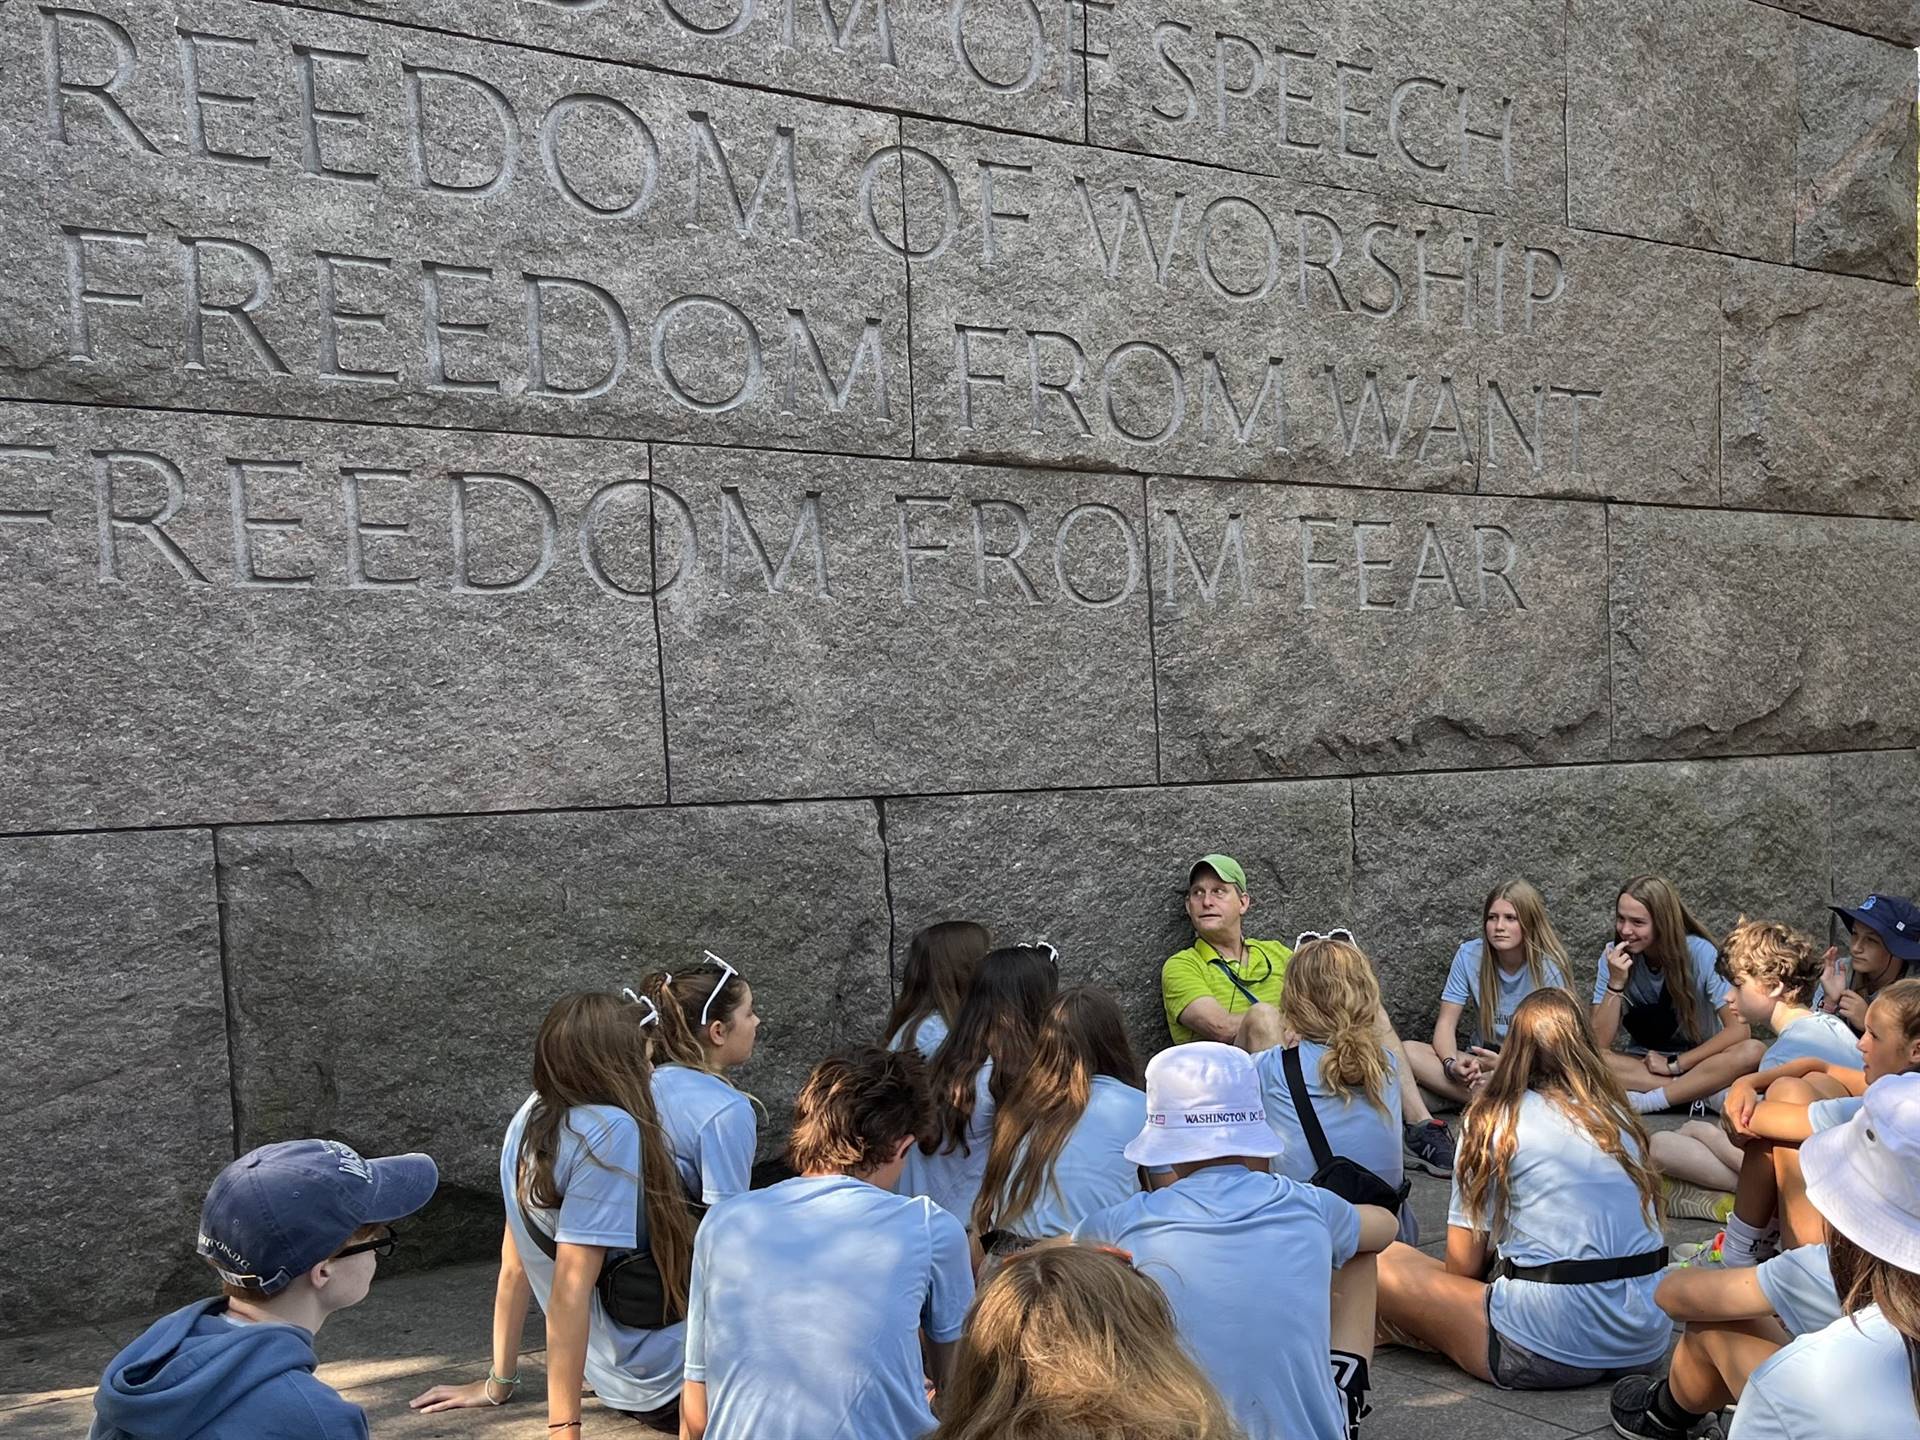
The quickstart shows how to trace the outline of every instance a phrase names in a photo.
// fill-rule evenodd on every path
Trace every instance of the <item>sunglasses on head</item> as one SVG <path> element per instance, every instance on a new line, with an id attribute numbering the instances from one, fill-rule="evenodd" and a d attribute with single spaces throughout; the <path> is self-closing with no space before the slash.
<path id="1" fill-rule="evenodd" d="M 1308 930 L 1302 932 L 1297 936 L 1292 948 L 1296 951 L 1309 942 L 1321 940 L 1343 940 L 1357 947 L 1358 941 L 1352 931 L 1344 927 L 1337 927 L 1325 932 Z"/>

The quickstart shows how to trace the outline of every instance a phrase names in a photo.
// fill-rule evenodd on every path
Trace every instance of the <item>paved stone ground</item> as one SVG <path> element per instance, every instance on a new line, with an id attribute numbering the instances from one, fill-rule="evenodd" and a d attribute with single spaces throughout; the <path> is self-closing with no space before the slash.
<path id="1" fill-rule="evenodd" d="M 475 1378 L 486 1362 L 494 1267 L 490 1262 L 401 1276 L 379 1283 L 368 1303 L 333 1319 L 320 1338 L 321 1376 L 370 1412 L 374 1434 L 386 1440 L 432 1440 L 499 1436 L 527 1440 L 544 1435 L 545 1406 L 535 1403 L 433 1416 L 413 1415 L 407 1400 L 434 1382 Z M 1503 1392 L 1469 1378 L 1432 1356 L 1393 1348 L 1381 1351 L 1374 1364 L 1374 1413 L 1363 1430 L 1366 1440 L 1437 1440 L 1444 1435 L 1489 1440 L 1561 1440 L 1612 1435 L 1606 1412 L 1606 1387 L 1555 1393 Z M 92 1386 L 106 1361 L 145 1326 L 146 1318 L 0 1341 L 0 1434 L 14 1440 L 78 1440 L 90 1424 Z M 1431 1252 L 1443 1247 L 1447 1184 L 1419 1176 L 1412 1195 Z M 542 1396 L 541 1329 L 537 1313 L 527 1329 L 523 1394 Z M 1714 1227 L 1682 1220 L 1669 1228 L 1675 1242 L 1704 1238 Z"/>

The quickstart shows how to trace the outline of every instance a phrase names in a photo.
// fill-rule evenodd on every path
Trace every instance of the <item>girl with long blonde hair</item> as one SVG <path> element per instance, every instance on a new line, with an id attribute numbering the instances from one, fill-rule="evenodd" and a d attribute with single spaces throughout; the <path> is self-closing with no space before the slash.
<path id="1" fill-rule="evenodd" d="M 1302 1183 L 1311 1181 L 1318 1167 L 1287 1072 L 1289 1050 L 1294 1052 L 1306 1096 L 1332 1155 L 1354 1161 L 1396 1191 L 1404 1184 L 1404 1159 L 1399 1130 L 1401 1080 L 1397 1056 L 1381 1039 L 1374 1022 L 1381 1008 L 1381 991 L 1371 962 L 1346 931 L 1337 930 L 1325 937 L 1306 940 L 1291 958 L 1278 1016 L 1285 1043 L 1263 1050 L 1255 1057 L 1269 1125 L 1284 1138 L 1285 1150 L 1272 1169 Z"/>
<path id="2" fill-rule="evenodd" d="M 1141 1170 L 1123 1154 L 1145 1123 L 1146 1101 L 1139 1069 L 1118 1004 L 1109 992 L 1093 987 L 1073 987 L 1056 994 L 1040 1023 L 1030 1063 L 998 1109 L 981 1189 L 971 1221 L 989 1255 L 1009 1254 L 1039 1240 L 1066 1235 L 1091 1212 L 1125 1199 L 1141 1188 Z"/>
<path id="3" fill-rule="evenodd" d="M 1550 985 L 1571 991 L 1572 963 L 1554 927 L 1541 892 L 1525 879 L 1515 878 L 1494 887 L 1482 902 L 1480 935 L 1461 943 L 1451 961 L 1430 1043 L 1410 1040 L 1405 1047 L 1416 1080 L 1426 1088 L 1463 1104 L 1490 1072 L 1516 1006 L 1534 991 Z M 1468 1049 L 1459 1048 L 1460 1024 L 1469 1003 L 1477 1013 Z"/>
<path id="4" fill-rule="evenodd" d="M 1500 1059 L 1463 1116 L 1444 1263 L 1401 1243 L 1388 1248 L 1379 1259 L 1379 1312 L 1386 1325 L 1441 1352 L 1467 1373 L 1505 1388 L 1562 1389 L 1646 1368 L 1664 1355 L 1672 1327 L 1653 1297 L 1668 1258 L 1661 1230 L 1660 1180 L 1648 1161 L 1648 1135 L 1595 1044 L 1584 1012 L 1566 992 L 1550 987 L 1531 994 L 1515 1011 Z M 1488 1263 L 1497 1244 L 1500 1258 L 1489 1279 Z"/>
<path id="5" fill-rule="evenodd" d="M 673 1148 L 656 1108 L 648 1032 L 661 1018 L 653 1001 L 598 992 L 565 995 L 548 1011 L 535 1040 L 532 1093 L 509 1124 L 501 1150 L 500 1179 L 507 1220 L 494 1308 L 492 1367 L 485 1381 L 435 1387 L 412 1401 L 413 1408 L 430 1411 L 506 1403 L 517 1392 L 520 1339 L 530 1298 L 537 1299 L 545 1315 L 548 1430 L 562 1440 L 578 1434 L 583 1384 L 589 1384 L 604 1406 L 636 1416 L 650 1429 L 677 1434 L 694 1222 Z M 658 1313 L 615 1319 L 597 1297 L 604 1268 L 625 1256 L 649 1257 L 658 1277 Z"/>
<path id="6" fill-rule="evenodd" d="M 1641 875 L 1624 882 L 1616 896 L 1613 921 L 1615 940 L 1603 951 L 1597 971 L 1590 1017 L 1595 1039 L 1638 1113 L 1653 1113 L 1714 1095 L 1758 1067 L 1764 1048 L 1751 1034 L 1733 999 L 1733 985 L 1718 971 L 1719 944 L 1683 902 L 1676 888 L 1661 876 Z"/>
<path id="7" fill-rule="evenodd" d="M 1183 1349 L 1169 1304 L 1159 1285 L 1136 1271 L 1123 1252 L 1097 1247 L 1059 1246 L 1032 1249 L 1005 1264 L 976 1296 L 958 1352 L 954 1375 L 941 1401 L 946 1418 L 929 1440 L 1242 1440 L 1243 1433 L 1232 1421 L 1218 1393 Z"/>

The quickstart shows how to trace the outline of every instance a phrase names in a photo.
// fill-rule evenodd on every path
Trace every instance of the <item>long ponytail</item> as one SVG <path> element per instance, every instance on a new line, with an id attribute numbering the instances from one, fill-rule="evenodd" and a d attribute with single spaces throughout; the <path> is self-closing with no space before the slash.
<path id="1" fill-rule="evenodd" d="M 1382 997 L 1369 959 L 1357 946 L 1342 939 L 1311 940 L 1293 955 L 1288 965 L 1280 1006 L 1283 1025 L 1304 1040 L 1326 1047 L 1319 1069 L 1325 1088 L 1344 1101 L 1358 1095 L 1384 1113 L 1390 1071 L 1387 1053 L 1375 1027 Z"/>

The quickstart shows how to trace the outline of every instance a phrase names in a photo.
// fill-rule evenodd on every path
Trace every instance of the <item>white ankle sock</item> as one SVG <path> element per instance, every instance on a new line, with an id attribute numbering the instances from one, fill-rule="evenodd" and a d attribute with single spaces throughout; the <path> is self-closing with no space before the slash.
<path id="1" fill-rule="evenodd" d="M 1743 1267 L 1756 1265 L 1755 1247 L 1765 1234 L 1764 1230 L 1751 1225 L 1735 1215 L 1729 1215 L 1724 1228 L 1725 1236 L 1722 1253 L 1724 1264 L 1731 1267 Z"/>
<path id="2" fill-rule="evenodd" d="M 1628 1092 L 1629 1101 L 1635 1112 L 1641 1114 L 1657 1113 L 1668 1108 L 1670 1103 L 1663 1088 L 1655 1090 L 1638 1092 Z"/>

